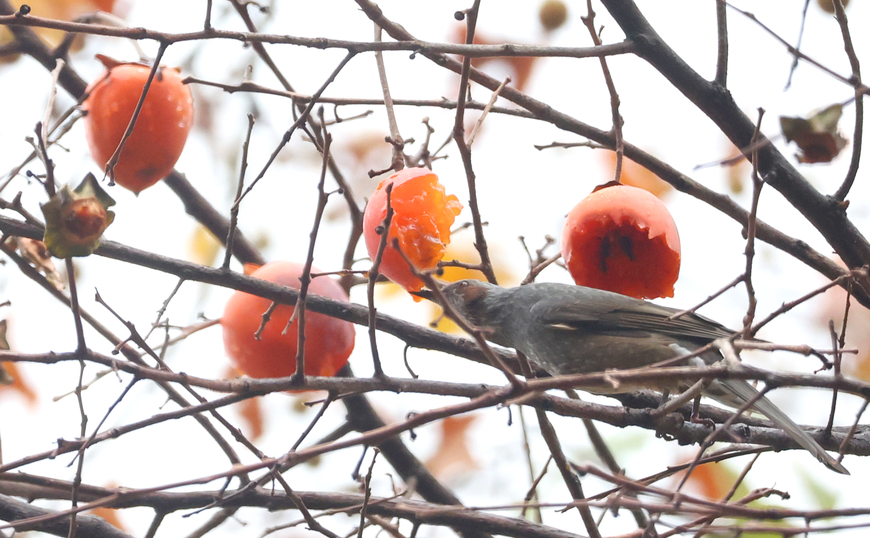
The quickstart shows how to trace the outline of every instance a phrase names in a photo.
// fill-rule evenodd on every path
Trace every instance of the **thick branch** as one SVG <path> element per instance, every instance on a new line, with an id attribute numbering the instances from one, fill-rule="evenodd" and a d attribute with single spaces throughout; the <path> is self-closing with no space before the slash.
<path id="1" fill-rule="evenodd" d="M 100 517 L 78 515 L 76 523 L 76 537 L 81 538 L 132 538 L 131 536 L 108 523 Z M 52 511 L 13 498 L 5 495 L 0 495 L 0 520 L 13 521 L 51 515 Z M 36 530 L 58 536 L 67 536 L 69 529 L 69 517 L 65 516 L 39 525 L 14 527 L 17 533 L 29 530 Z M 69 488 L 65 493 L 69 494 Z"/>
<path id="2" fill-rule="evenodd" d="M 577 534 L 531 522 L 523 519 L 502 516 L 462 507 L 448 507 L 409 499 L 392 500 L 373 498 L 367 505 L 367 513 L 389 517 L 397 517 L 419 523 L 525 538 L 581 538 Z M 214 491 L 181 493 L 156 492 L 145 495 L 130 496 L 120 495 L 117 500 L 106 505 L 113 508 L 146 506 L 165 513 L 202 508 L 211 505 L 215 500 L 232 492 Z M 345 510 L 351 513 L 357 513 L 362 505 L 364 495 L 354 494 L 295 491 L 297 495 L 309 510 Z M 267 508 L 271 510 L 295 510 L 296 506 L 291 498 L 284 493 L 267 488 L 260 488 L 237 495 L 227 500 L 224 506 L 233 507 L 251 506 Z M 50 512 L 0 494 L 0 519 L 20 519 L 13 516 L 16 510 L 30 510 L 37 515 Z M 37 482 L 47 482 L 39 489 L 29 488 L 29 492 L 41 491 L 43 497 L 55 492 L 52 498 L 63 498 L 65 482 L 54 480 L 42 480 L 37 477 L 31 477 Z M 88 500 L 95 500 L 116 495 L 115 490 L 82 485 L 83 497 Z M 130 538 L 127 534 L 112 527 L 114 533 L 85 533 L 87 529 L 80 528 L 78 536 L 88 538 Z M 85 520 L 96 520 L 107 526 L 111 527 L 101 519 L 93 516 L 79 516 Z M 45 532 L 53 532 L 48 529 L 42 528 Z"/>
<path id="3" fill-rule="evenodd" d="M 755 126 L 735 102 L 728 91 L 715 83 L 705 80 L 677 55 L 661 38 L 649 24 L 632 0 L 601 0 L 630 40 L 637 44 L 637 55 L 648 62 L 699 109 L 708 116 L 737 147 L 750 146 Z M 780 192 L 823 236 L 850 268 L 859 268 L 870 263 L 870 244 L 847 217 L 845 207 L 832 198 L 819 193 L 771 143 L 758 148 L 758 168 L 765 181 Z M 865 294 L 862 304 L 868 299 Z"/>

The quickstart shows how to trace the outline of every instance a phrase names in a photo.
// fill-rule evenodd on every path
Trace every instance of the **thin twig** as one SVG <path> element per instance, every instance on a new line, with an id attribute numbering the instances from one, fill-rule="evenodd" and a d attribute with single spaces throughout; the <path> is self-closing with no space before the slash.
<path id="1" fill-rule="evenodd" d="M 76 354 L 79 358 L 79 376 L 75 392 L 81 419 L 80 438 L 85 439 L 87 432 L 88 417 L 85 411 L 82 393 L 82 387 L 84 379 L 85 362 L 82 356 L 87 352 L 87 348 L 84 335 L 81 311 L 78 299 L 74 264 L 71 257 L 66 257 L 65 261 L 69 284 L 70 296 L 70 309 L 73 313 L 77 340 Z M 79 455 L 71 493 L 71 504 L 74 509 L 78 506 L 78 488 L 82 481 L 84 458 L 84 445 Z M 70 519 L 68 538 L 74 538 L 76 534 L 76 513 L 72 512 Z"/>
<path id="2" fill-rule="evenodd" d="M 269 157 L 259 173 L 241 195 L 240 199 L 245 198 L 265 175 L 281 151 L 289 142 L 296 130 L 302 126 L 307 122 L 312 111 L 317 104 L 320 96 L 356 54 L 350 51 L 339 63 L 316 92 L 312 95 L 312 99 L 291 126 L 285 132 L 280 141 Z"/>
<path id="3" fill-rule="evenodd" d="M 109 178 L 109 185 L 114 185 L 114 168 L 117 164 L 124 146 L 134 130 L 135 125 L 143 106 L 149 90 L 158 70 L 162 69 L 160 62 L 165 52 L 169 45 L 167 42 L 161 42 L 159 49 L 152 65 L 133 114 L 121 139 L 117 147 L 107 163 L 105 163 L 104 171 Z"/>
<path id="4" fill-rule="evenodd" d="M 561 448 L 561 444 L 553 427 L 546 415 L 546 411 L 536 405 L 535 409 L 542 435 L 547 444 L 554 461 L 574 501 L 585 501 L 585 497 L 580 480 L 570 465 Z M 579 502 L 577 507 L 590 538 L 601 538 L 600 532 L 588 504 Z"/>
<path id="5" fill-rule="evenodd" d="M 684 316 L 695 312 L 702 307 L 708 304 L 744 280 L 746 274 L 741 274 L 729 283 L 710 295 L 699 303 L 690 308 L 678 312 L 668 317 L 669 320 L 674 320 Z"/>
<path id="6" fill-rule="evenodd" d="M 719 85 L 723 88 L 727 86 L 727 75 L 729 50 L 727 20 L 727 9 L 726 0 L 716 0 L 717 41 L 717 54 L 716 73 L 714 79 L 715 83 Z"/>
<path id="7" fill-rule="evenodd" d="M 490 283 L 498 283 L 495 275 L 489 255 L 487 244 L 483 231 L 477 196 L 477 188 L 471 160 L 471 153 L 465 138 L 465 132 L 464 115 L 471 69 L 471 57 L 465 56 L 462 62 L 456 111 L 452 137 L 457 146 L 464 166 L 469 192 L 469 207 L 472 213 L 475 235 L 475 247 L 478 251 L 481 262 L 481 271 Z M 480 6 L 480 0 L 474 0 L 473 6 L 464 12 L 466 20 L 466 43 L 472 45 Z"/>
<path id="8" fill-rule="evenodd" d="M 377 321 L 377 311 L 374 304 L 374 290 L 379 274 L 379 270 L 390 234 L 390 230 L 394 211 L 391 201 L 393 183 L 389 183 L 385 188 L 386 204 L 386 215 L 377 230 L 380 234 L 378 249 L 370 270 L 367 289 L 367 294 L 369 314 L 368 332 L 374 366 L 375 377 L 383 377 L 384 375 L 377 347 L 376 327 Z"/>
<path id="9" fill-rule="evenodd" d="M 813 65 L 834 78 L 848 85 L 853 87 L 862 94 L 868 93 L 870 89 L 858 80 L 853 80 L 838 73 L 829 68 L 800 51 L 798 47 L 793 46 L 763 23 L 752 13 L 740 9 L 729 3 L 728 6 L 754 22 L 777 41 L 784 45 L 790 54 Z"/>
<path id="10" fill-rule="evenodd" d="M 82 322 L 81 310 L 78 298 L 75 274 L 75 269 L 72 258 L 65 258 L 66 269 L 68 278 L 70 295 L 69 298 L 69 305 L 74 317 L 76 335 L 77 337 L 77 352 L 83 352 L 87 349 Z"/>
<path id="11" fill-rule="evenodd" d="M 870 402 L 870 399 L 865 398 L 856 414 L 856 417 L 852 425 L 840 444 L 837 451 L 841 454 L 838 458 L 838 462 L 842 461 L 842 456 L 845 452 L 846 448 L 853 438 L 860 423 L 860 421 Z"/>
<path id="12" fill-rule="evenodd" d="M 300 281 L 299 295 L 292 315 L 282 333 L 286 333 L 294 319 L 298 320 L 297 333 L 296 369 L 292 377 L 301 385 L 304 384 L 305 370 L 305 358 L 304 353 L 305 347 L 306 301 L 308 290 L 311 280 L 311 273 L 317 236 L 323 217 L 323 213 L 330 195 L 325 191 L 325 182 L 332 138 L 327 132 L 325 139 L 323 153 L 321 175 L 317 186 L 318 198 L 315 214 L 313 227 L 309 235 L 309 246 Z"/>
<path id="13" fill-rule="evenodd" d="M 829 320 L 828 326 L 832 344 L 832 348 L 834 352 L 834 370 L 833 375 L 838 378 L 841 374 L 841 370 L 842 354 L 839 348 L 839 342 L 833 320 Z M 831 407 L 827 425 L 824 431 L 827 436 L 830 436 L 833 428 L 836 408 L 838 398 L 839 390 L 834 388 L 831 394 Z"/>
<path id="14" fill-rule="evenodd" d="M 507 76 L 501 84 L 492 94 L 489 101 L 478 118 L 472 131 L 469 136 L 467 144 L 469 148 L 472 146 L 477 135 L 480 131 L 484 120 L 492 109 L 500 94 L 504 87 L 511 82 L 511 78 Z M 466 108 L 468 108 L 467 103 L 466 104 Z"/>
<path id="15" fill-rule="evenodd" d="M 28 277 L 65 305 L 70 306 L 70 299 L 60 291 L 41 274 L 7 246 L 0 244 L 0 250 L 16 263 L 19 269 Z M 217 431 L 207 418 L 195 413 L 194 418 L 214 439 L 227 456 L 231 463 L 239 463 L 238 457 L 232 448 Z M 82 318 L 101 335 L 114 345 L 121 343 L 121 339 L 113 334 L 84 309 L 80 309 Z M 190 407 L 189 403 L 168 383 L 157 381 L 158 386 L 167 393 L 168 397 L 182 407 Z M 122 345 L 119 350 L 130 363 L 140 366 L 145 366 L 144 362 L 136 351 L 127 345 Z M 76 353 L 77 357 L 82 354 Z"/>
<path id="16" fill-rule="evenodd" d="M 524 505 L 520 516 L 525 518 L 527 509 L 529 508 L 528 503 L 538 499 L 537 489 L 538 485 L 545 475 L 549 464 L 553 456 L 549 456 L 541 471 L 536 478 L 529 439 L 529 433 L 525 419 L 525 414 L 522 406 L 517 406 L 517 410 L 522 434 L 523 446 L 523 450 L 526 466 L 529 473 L 530 482 L 530 486 L 524 498 Z M 533 509 L 533 513 L 530 519 L 538 523 L 543 523 L 542 516 L 540 509 Z"/>
<path id="17" fill-rule="evenodd" d="M 614 175 L 614 181 L 621 182 L 624 152 L 624 145 L 622 129 L 624 121 L 619 111 L 620 101 L 611 73 L 605 58 L 600 56 L 599 60 L 607 89 L 610 97 L 612 128 L 614 143 L 614 148 L 616 156 Z M 595 13 L 592 7 L 592 0 L 587 0 L 587 15 L 581 18 L 584 24 L 589 32 L 595 46 L 601 46 L 602 42 L 598 33 L 595 28 Z"/>
<path id="18" fill-rule="evenodd" d="M 288 498 L 292 500 L 297 510 L 299 511 L 310 530 L 321 534 L 327 538 L 341 538 L 340 536 L 323 526 L 312 514 L 301 497 L 293 490 L 282 476 L 278 475 L 276 478 L 282 486 Z"/>
<path id="19" fill-rule="evenodd" d="M 364 499 L 362 508 L 360 511 L 360 523 L 358 531 L 358 538 L 362 538 L 364 529 L 366 524 L 366 516 L 367 510 L 371 496 L 371 482 L 374 468 L 379 451 L 376 447 L 373 452 L 372 460 L 367 473 L 364 479 L 363 488 L 364 486 Z"/>
<path id="20" fill-rule="evenodd" d="M 248 120 L 248 127 L 245 139 L 242 148 L 242 152 L 238 184 L 234 202 L 231 208 L 230 213 L 229 229 L 227 235 L 225 245 L 225 256 L 222 267 L 228 271 L 230 261 L 233 255 L 233 250 L 234 240 L 238 222 L 238 218 L 244 183 L 245 176 L 248 164 L 248 154 L 251 136 L 255 120 L 253 114 L 249 113 L 247 116 Z"/>
<path id="21" fill-rule="evenodd" d="M 379 78 L 384 99 L 384 106 L 388 118 L 390 133 L 390 141 L 392 148 L 392 155 L 391 170 L 399 171 L 403 169 L 405 165 L 404 155 L 403 151 L 404 145 L 404 141 L 400 133 L 394 110 L 392 98 L 389 87 L 382 51 L 376 51 L 375 56 Z M 382 32 L 382 28 L 375 23 L 374 36 L 374 42 L 381 42 Z"/>
<path id="22" fill-rule="evenodd" d="M 757 230 L 757 215 L 761 191 L 764 183 L 758 172 L 758 151 L 754 149 L 751 159 L 753 166 L 752 174 L 753 190 L 750 213 L 746 228 L 745 265 L 743 280 L 747 294 L 747 311 L 743 320 L 742 334 L 746 337 L 753 323 L 757 306 L 755 291 L 752 279 L 753 271 L 753 263 L 755 255 L 755 241 Z M 758 112 L 758 118 L 752 140 L 753 147 L 760 137 L 762 119 L 765 111 L 759 107 Z"/>
<path id="23" fill-rule="evenodd" d="M 754 337 L 761 328 L 780 315 L 833 287 L 840 285 L 840 284 L 853 278 L 851 273 L 837 278 L 828 283 L 813 290 L 793 301 L 784 303 L 778 308 L 772 312 L 764 319 L 756 323 L 747 334 L 748 337 Z"/>
<path id="24" fill-rule="evenodd" d="M 800 51 L 804 34 L 808 10 L 810 0 L 804 0 L 804 5 L 801 14 L 801 21 L 795 48 Z M 793 58 L 784 90 L 788 90 L 790 88 L 794 74 L 795 73 L 799 63 L 799 57 L 795 54 Z M 724 0 L 717 0 L 717 2 L 721 1 L 724 5 Z"/>
<path id="25" fill-rule="evenodd" d="M 856 177 L 860 162 L 863 144 L 863 134 L 864 106 L 863 91 L 856 89 L 855 94 L 855 123 L 852 144 L 852 154 L 849 168 L 842 184 L 833 196 L 835 200 L 844 201 L 852 186 Z M 836 16 L 842 34 L 845 51 L 849 59 L 852 72 L 851 79 L 861 85 L 860 63 L 853 44 L 844 7 L 842 0 L 832 0 Z"/>
<path id="26" fill-rule="evenodd" d="M 770 387 L 766 387 L 751 398 L 738 407 L 733 413 L 725 422 L 715 428 L 705 439 L 699 448 L 696 455 L 680 483 L 675 490 L 679 492 L 685 485 L 694 469 L 699 465 L 704 453 L 716 440 L 722 434 L 728 431 L 728 429 L 739 417 L 753 406 L 758 401 L 763 397 Z"/>
<path id="27" fill-rule="evenodd" d="M 78 108 L 78 104 L 70 107 L 61 115 L 53 126 L 48 132 L 49 135 L 56 135 L 53 140 L 46 140 L 47 147 L 53 146 L 61 138 L 72 129 L 78 119 L 83 117 Z M 39 152 L 35 149 L 20 163 L 10 170 L 6 175 L 6 177 L 0 186 L 1 193 L 18 175 L 26 165 L 39 156 Z"/>
<path id="28" fill-rule="evenodd" d="M 171 301 L 176 295 L 185 281 L 182 279 L 178 279 L 176 285 L 162 304 L 157 314 L 155 321 L 151 325 L 151 327 L 144 337 L 146 340 L 160 324 L 160 321 L 165 313 Z"/>
<path id="29" fill-rule="evenodd" d="M 525 285 L 533 282 L 538 275 L 547 267 L 561 259 L 562 253 L 558 252 L 548 258 L 533 266 L 523 280 L 520 285 Z"/>
<path id="30" fill-rule="evenodd" d="M 303 432 L 299 436 L 290 449 L 291 452 L 297 450 L 300 445 L 318 422 L 323 416 L 326 410 L 335 399 L 333 392 L 330 392 L 326 399 L 321 403 L 315 416 Z"/>
<path id="31" fill-rule="evenodd" d="M 277 308 L 278 303 L 273 301 L 267 309 L 261 316 L 260 324 L 257 329 L 254 333 L 255 340 L 260 340 L 267 324 L 271 320 L 271 316 Z"/>
<path id="32" fill-rule="evenodd" d="M 47 153 L 50 120 L 55 104 L 57 93 L 58 80 L 62 71 L 66 64 L 62 59 L 58 59 L 56 67 L 52 71 L 52 83 L 48 101 L 38 137 L 41 151 L 46 167 L 46 179 L 45 184 L 49 197 L 53 196 L 55 191 L 54 168 L 53 164 Z"/>
<path id="33" fill-rule="evenodd" d="M 212 8 L 212 3 L 213 4 L 212 0 L 207 0 L 207 2 L 204 22 L 203 27 L 203 31 L 208 32 L 213 29 L 211 22 Z"/>

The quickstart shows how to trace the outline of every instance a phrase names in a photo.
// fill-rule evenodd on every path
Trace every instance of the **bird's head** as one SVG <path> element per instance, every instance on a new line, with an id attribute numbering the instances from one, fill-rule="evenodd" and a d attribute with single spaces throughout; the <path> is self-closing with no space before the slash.
<path id="1" fill-rule="evenodd" d="M 502 288 L 482 281 L 468 279 L 455 282 L 441 288 L 440 292 L 454 310 L 472 324 L 478 326 L 483 326 L 486 318 L 486 298 Z M 411 292 L 416 295 L 436 302 L 435 295 L 430 291 L 424 290 L 419 292 Z"/>

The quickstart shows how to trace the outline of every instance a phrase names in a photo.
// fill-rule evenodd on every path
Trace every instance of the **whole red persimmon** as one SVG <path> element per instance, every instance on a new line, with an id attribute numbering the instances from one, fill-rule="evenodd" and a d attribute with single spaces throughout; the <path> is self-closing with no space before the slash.
<path id="1" fill-rule="evenodd" d="M 393 184 L 389 202 L 394 212 L 390 225 L 386 246 L 379 269 L 387 278 L 411 291 L 417 291 L 423 288 L 423 282 L 414 275 L 406 261 L 393 245 L 393 240 L 398 239 L 399 248 L 418 270 L 432 269 L 441 260 L 450 241 L 450 228 L 463 207 L 455 195 L 446 195 L 444 187 L 439 183 L 437 175 L 425 168 L 406 168 L 383 180 L 369 199 L 364 216 L 364 235 L 369 256 L 375 260 L 382 236 L 378 232 L 387 214 L 387 186 Z"/>
<path id="2" fill-rule="evenodd" d="M 156 183 L 170 173 L 181 154 L 193 122 L 193 102 L 190 89 L 184 84 L 178 71 L 161 66 L 156 73 L 130 136 L 126 141 L 113 172 L 115 182 L 137 194 Z M 107 70 L 87 88 L 88 97 L 83 103 L 85 131 L 92 157 L 104 169 L 121 141 L 133 114 L 151 70 L 151 66 L 135 63 L 123 63 L 98 55 Z"/>
<path id="3" fill-rule="evenodd" d="M 562 256 L 575 282 L 579 285 L 611 291 L 643 299 L 673 296 L 675 283 L 679 274 L 681 257 L 679 237 L 675 222 L 664 204 L 652 194 L 642 189 L 625 185 L 615 184 L 595 191 L 575 206 L 568 215 L 562 234 Z"/>
<path id="4" fill-rule="evenodd" d="M 258 340 L 254 337 L 262 322 L 262 315 L 273 303 L 268 299 L 237 291 L 228 299 L 221 322 L 226 352 L 237 368 L 250 377 L 259 378 L 285 377 L 294 374 L 296 367 L 295 359 L 297 351 L 298 319 L 293 321 L 286 333 L 282 334 L 295 309 L 289 305 L 277 305 Z M 313 312 L 305 312 L 305 374 L 315 376 L 332 376 L 346 364 L 354 347 L 355 331 L 352 323 Z M 254 271 L 251 276 L 274 283 L 298 289 L 304 266 L 295 262 L 277 261 L 265 265 Z M 349 298 L 335 280 L 328 277 L 318 277 L 311 280 L 308 293 L 347 302 Z M 314 273 L 320 272 L 312 267 Z"/>

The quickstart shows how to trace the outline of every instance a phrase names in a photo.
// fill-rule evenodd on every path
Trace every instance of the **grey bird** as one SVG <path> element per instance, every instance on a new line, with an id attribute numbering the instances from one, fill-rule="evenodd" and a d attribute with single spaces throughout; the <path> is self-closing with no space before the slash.
<path id="1" fill-rule="evenodd" d="M 457 312 L 480 330 L 489 341 L 521 352 L 550 374 L 557 375 L 592 373 L 613 369 L 637 368 L 685 355 L 718 339 L 732 336 L 735 332 L 693 312 L 674 318 L 678 310 L 615 293 L 580 286 L 552 283 L 535 283 L 513 288 L 506 288 L 474 280 L 462 280 L 443 287 L 441 292 Z M 751 407 L 765 416 L 830 469 L 843 474 L 849 471 L 768 399 L 763 397 Z M 757 396 L 758 391 L 743 379 L 722 379 L 711 382 L 704 390 L 704 394 L 732 407 L 738 407 Z M 687 363 L 700 365 L 714 363 L 722 359 L 717 349 L 713 349 Z M 603 393 L 627 392 L 638 387 L 620 387 Z M 662 391 L 669 387 L 645 387 Z"/>

